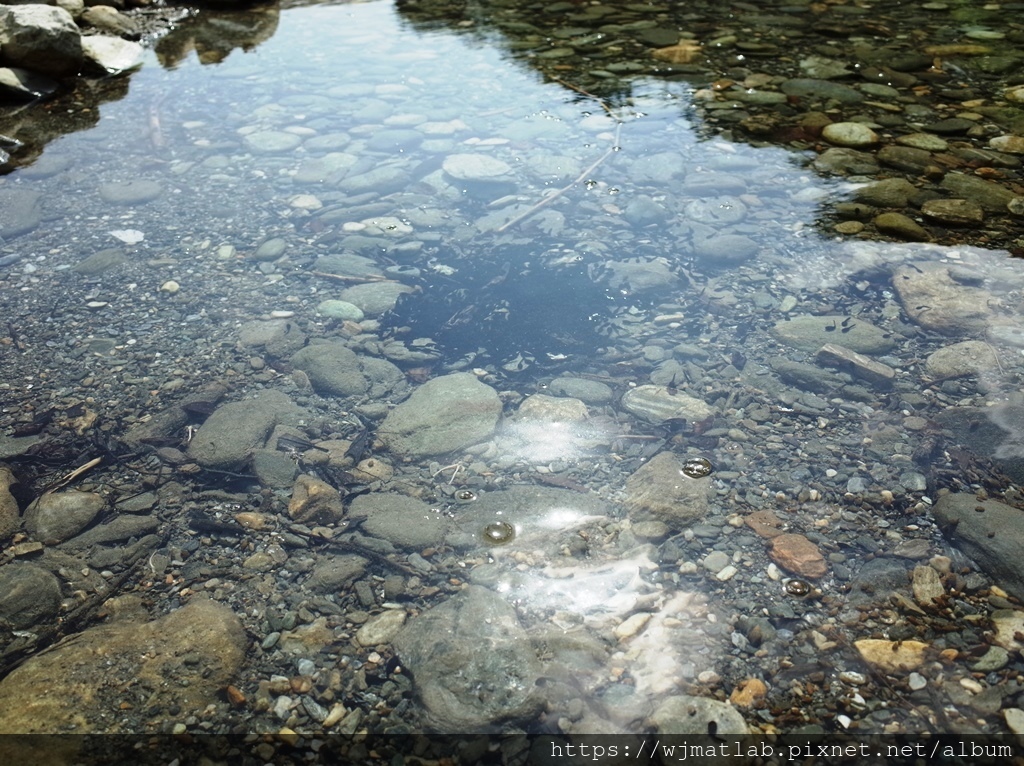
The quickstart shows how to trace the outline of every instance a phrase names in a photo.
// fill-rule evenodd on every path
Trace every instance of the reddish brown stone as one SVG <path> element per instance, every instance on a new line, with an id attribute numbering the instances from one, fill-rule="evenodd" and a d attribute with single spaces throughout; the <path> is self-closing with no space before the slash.
<path id="1" fill-rule="evenodd" d="M 789 533 L 777 536 L 772 540 L 769 555 L 777 565 L 790 572 L 805 578 L 816 579 L 822 577 L 826 574 L 827 568 L 824 558 L 816 545 L 802 535 Z"/>
<path id="2" fill-rule="evenodd" d="M 783 523 L 772 510 L 759 510 L 747 515 L 744 520 L 747 525 L 757 534 L 763 538 L 770 539 L 783 534 L 781 527 Z"/>

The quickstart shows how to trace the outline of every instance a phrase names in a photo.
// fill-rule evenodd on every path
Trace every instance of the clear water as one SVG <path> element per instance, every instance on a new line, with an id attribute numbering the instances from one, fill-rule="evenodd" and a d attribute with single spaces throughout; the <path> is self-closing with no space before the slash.
<path id="1" fill-rule="evenodd" d="M 356 251 L 419 289 L 354 340 L 364 352 L 391 340 L 431 339 L 430 375 L 472 370 L 506 396 L 508 419 L 500 433 L 473 454 L 398 466 L 404 479 L 453 519 L 465 538 L 444 562 L 510 599 L 528 633 L 549 638 L 553 718 L 566 724 L 572 688 L 587 710 L 579 727 L 603 718 L 602 730 L 639 731 L 664 701 L 681 692 L 728 696 L 746 678 L 766 678 L 779 695 L 766 705 L 742 710 L 750 726 L 781 730 L 825 719 L 827 727 L 881 730 L 889 723 L 915 731 L 914 710 L 930 706 L 900 679 L 864 703 L 838 673 L 864 670 L 851 642 L 864 637 L 927 638 L 935 646 L 969 647 L 909 625 L 916 616 L 880 600 L 854 603 L 850 596 L 865 556 L 889 555 L 910 541 L 925 541 L 925 552 L 973 568 L 943 537 L 929 511 L 940 489 L 1003 492 L 1019 460 L 1019 439 L 1012 426 L 1022 370 L 1021 263 L 968 232 L 944 231 L 940 244 L 873 241 L 836 234 L 833 204 L 852 195 L 858 183 L 824 176 L 809 165 L 816 152 L 737 141 L 705 122 L 696 105 L 708 93 L 686 78 L 588 72 L 586 89 L 546 79 L 532 65 L 558 49 L 546 40 L 529 49 L 480 24 L 412 23 L 389 3 L 372 2 L 249 14 L 262 40 L 231 51 L 202 26 L 192 54 L 181 34 L 160 51 L 165 69 L 151 56 L 121 99 L 102 104 L 96 125 L 49 142 L 38 163 L 5 177 L 4 187 L 43 193 L 44 223 L 6 246 L 23 257 L 6 273 L 3 303 L 24 329 L 32 351 L 4 374 L 12 399 L 42 388 L 55 398 L 80 396 L 74 382 L 93 378 L 90 404 L 105 412 L 144 417 L 147 392 L 172 391 L 224 374 L 252 375 L 236 333 L 242 324 L 288 311 L 313 335 L 342 331 L 316 308 L 349 285 L 316 275 L 320 256 Z M 710 511 L 703 521 L 648 539 L 634 532 L 621 507 L 626 477 L 650 456 L 649 444 L 712 461 Z M 559 426 L 511 417 L 523 396 L 549 391 L 559 376 L 606 383 L 618 394 L 652 383 L 715 404 L 714 422 L 651 424 L 613 402 L 590 404 L 588 420 Z M 777 343 L 771 333 L 777 322 L 813 315 L 840 345 L 863 322 L 896 342 L 875 357 L 898 372 L 892 390 L 835 374 L 823 383 L 779 379 L 780 360 L 814 365 L 813 354 Z M 952 267 L 959 285 L 986 291 L 985 321 L 946 335 L 917 327 L 898 300 L 891 275 L 906 264 Z M 463 484 L 489 493 L 553 477 L 588 502 L 523 517 L 508 545 L 488 547 L 479 537 L 489 521 L 450 493 Z M 748 513 L 769 509 L 822 545 L 830 568 L 807 599 L 767 557 L 766 543 L 743 526 Z M 923 361 L 934 351 L 966 338 L 984 340 L 999 359 L 964 378 L 931 381 Z M 966 443 L 965 429 L 936 440 L 943 413 L 972 406 L 990 410 L 1000 444 Z M 69 271 L 83 257 L 112 246 L 127 251 L 129 267 L 91 280 Z M 156 200 L 130 207 L 103 201 L 100 184 L 150 181 L 161 185 Z M 458 179 L 441 167 L 455 154 L 496 159 L 504 170 L 495 180 Z M 767 620 L 778 635 L 761 646 L 749 639 L 749 619 Z M 709 573 L 702 564 L 714 550 L 724 554 L 732 575 Z M 272 237 L 284 241 L 283 257 L 261 261 L 257 249 Z M 1001 715 L 973 713 L 980 731 L 1003 731 Z M 963 603 L 985 604 L 988 582 L 974 584 Z M 738 238 L 713 255 L 704 246 L 722 232 Z M 268 132 L 283 148 L 255 151 L 253 140 Z M 554 635 L 576 635 L 583 644 L 557 646 Z M 60 386 L 49 392 L 47 368 L 56 366 Z M 985 684 L 1009 683 L 1010 673 L 983 678 Z M 585 555 L 572 552 L 573 539 L 589 541 Z M 579 647 L 592 639 L 604 648 L 597 655 Z M 964 660 L 947 677 L 970 677 Z M 594 510 L 587 490 L 609 504 Z"/>

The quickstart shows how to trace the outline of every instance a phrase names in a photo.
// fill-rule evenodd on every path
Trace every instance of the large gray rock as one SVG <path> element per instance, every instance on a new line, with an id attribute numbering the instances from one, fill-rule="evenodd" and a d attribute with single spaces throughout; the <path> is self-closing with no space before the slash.
<path id="1" fill-rule="evenodd" d="M 409 398 L 390 413 L 378 429 L 377 435 L 393 453 L 416 457 L 442 455 L 464 448 L 481 441 L 492 435 L 500 417 L 502 406 L 496 391 L 468 373 L 457 373 L 430 380 L 417 389 Z"/>
<path id="2" fill-rule="evenodd" d="M 25 513 L 25 528 L 35 539 L 47 544 L 59 543 L 76 535 L 89 525 L 106 504 L 104 498 L 96 493 L 76 491 L 45 493 L 30 504 Z"/>
<path id="3" fill-rule="evenodd" d="M 317 393 L 339 396 L 358 396 L 368 392 L 376 398 L 405 385 L 405 377 L 399 369 L 387 362 L 370 358 L 360 358 L 353 350 L 338 342 L 327 341 L 312 343 L 292 356 L 290 362 L 296 368 L 305 371 Z M 371 381 L 368 374 L 373 374 L 376 391 L 371 391 Z"/>
<path id="4" fill-rule="evenodd" d="M 70 13 L 62 8 L 40 4 L 0 6 L 0 59 L 4 64 L 58 77 L 73 75 L 79 71 L 83 58 L 80 32 Z"/>
<path id="5" fill-rule="evenodd" d="M 1018 598 L 1024 598 L 1024 569 L 1022 565 L 1020 540 L 1024 540 L 1024 511 L 994 500 L 980 500 L 972 493 L 950 493 L 939 498 L 934 507 L 935 518 L 953 544 L 972 559 L 1001 587 Z"/>
<path id="6" fill-rule="evenodd" d="M 993 313 L 989 306 L 994 303 L 993 295 L 984 289 L 965 282 L 970 282 L 971 276 L 952 271 L 948 265 L 940 263 L 924 262 L 900 267 L 893 276 L 892 283 L 908 315 L 914 322 L 927 329 L 947 334 L 976 333 L 984 330 Z"/>
<path id="7" fill-rule="evenodd" d="M 651 721 L 656 727 L 659 734 L 694 735 L 711 735 L 719 737 L 726 735 L 745 735 L 750 732 L 741 714 L 730 704 L 709 698 L 687 695 L 681 695 L 665 700 L 652 714 Z"/>
<path id="8" fill-rule="evenodd" d="M 353 500 L 347 514 L 352 521 L 361 520 L 363 531 L 371 536 L 386 540 L 401 548 L 416 550 L 439 545 L 444 539 L 449 527 L 448 519 L 435 511 L 426 503 L 405 495 L 384 492 L 360 495 Z"/>
<path id="9" fill-rule="evenodd" d="M 458 525 L 448 537 L 447 542 L 457 548 L 484 548 L 483 533 L 485 525 L 497 521 L 503 521 L 513 525 L 516 537 L 500 549 L 509 551 L 545 549 L 555 555 L 574 537 L 582 526 L 603 522 L 613 515 L 612 507 L 595 493 L 583 493 L 568 489 L 535 485 L 515 484 L 502 491 L 485 492 L 470 506 L 465 506 L 465 513 L 459 515 Z"/>
<path id="10" fill-rule="evenodd" d="M 839 343 L 857 353 L 869 355 L 876 355 L 888 353 L 895 347 L 895 342 L 885 332 L 862 319 L 839 315 L 812 316 L 804 315 L 781 321 L 772 328 L 771 333 L 776 339 L 786 344 L 807 352 L 816 352 L 824 345 L 830 343 Z"/>
<path id="11" fill-rule="evenodd" d="M 61 600 L 60 584 L 55 576 L 43 568 L 28 563 L 13 563 L 0 568 L 0 625 L 12 630 L 23 630 L 55 618 L 59 612 Z"/>
<path id="12" fill-rule="evenodd" d="M 237 682 L 247 645 L 246 632 L 230 608 L 211 600 L 199 599 L 155 621 L 142 623 L 123 621 L 90 628 L 70 641 L 33 657 L 0 682 L 0 733 L 110 733 L 133 730 L 132 725 L 154 728 L 165 725 L 171 708 L 179 710 L 181 719 L 202 713 L 210 704 L 216 704 L 226 685 Z M 146 689 L 145 705 L 138 705 L 133 718 L 109 713 L 125 701 L 125 689 Z"/>
<path id="13" fill-rule="evenodd" d="M 188 455 L 202 466 L 219 470 L 237 470 L 247 463 L 256 449 L 261 448 L 274 426 L 284 423 L 290 423 L 298 418 L 300 410 L 285 394 L 272 390 L 266 390 L 249 399 L 229 403 L 218 407 L 198 430 L 189 445 Z"/>
<path id="14" fill-rule="evenodd" d="M 38 226 L 42 219 L 42 212 L 40 204 L 42 196 L 39 192 L 22 189 L 0 189 L 0 238 L 11 238 L 30 232 Z"/>
<path id="15" fill-rule="evenodd" d="M 431 726 L 444 733 L 477 733 L 496 730 L 504 723 L 525 722 L 540 713 L 543 703 L 536 685 L 542 669 L 528 638 L 518 621 L 514 608 L 493 592 L 479 586 L 469 586 L 465 591 L 407 622 L 406 627 L 395 637 L 394 644 L 404 667 L 412 675 L 415 687 Z"/>
<path id="16" fill-rule="evenodd" d="M 662 521 L 673 530 L 677 531 L 700 520 L 708 513 L 711 484 L 709 477 L 691 478 L 682 473 L 682 463 L 670 452 L 661 452 L 634 472 L 626 481 L 624 504 L 635 520 L 652 519 Z"/>
<path id="17" fill-rule="evenodd" d="M 622 408 L 634 415 L 651 423 L 660 423 L 669 419 L 679 419 L 691 424 L 704 421 L 716 414 L 714 408 L 699 399 L 677 391 L 671 393 L 665 386 L 642 385 L 628 391 L 621 399 Z"/>

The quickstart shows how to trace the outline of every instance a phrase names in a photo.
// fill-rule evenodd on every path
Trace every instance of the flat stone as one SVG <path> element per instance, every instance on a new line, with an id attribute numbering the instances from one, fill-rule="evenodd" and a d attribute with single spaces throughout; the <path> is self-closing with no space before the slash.
<path id="1" fill-rule="evenodd" d="M 631 389 L 622 397 L 621 404 L 623 409 L 644 420 L 654 423 L 660 423 L 670 419 L 681 419 L 691 424 L 705 421 L 715 415 L 715 409 L 701 400 L 678 391 L 672 393 L 666 387 L 647 384 Z"/>
<path id="2" fill-rule="evenodd" d="M 314 389 L 320 394 L 344 397 L 362 395 L 369 390 L 370 384 L 363 370 L 361 357 L 341 342 L 326 340 L 308 345 L 292 355 L 290 362 L 295 368 L 306 372 Z M 405 377 L 396 369 L 395 382 Z"/>
<path id="3" fill-rule="evenodd" d="M 418 457 L 447 454 L 487 439 L 493 434 L 501 414 L 502 405 L 496 391 L 468 373 L 456 373 L 432 379 L 415 390 L 411 396 L 388 414 L 376 433 L 388 449 L 397 454 Z"/>
<path id="4" fill-rule="evenodd" d="M 997 355 L 991 345 L 982 341 L 965 341 L 938 350 L 929 355 L 925 361 L 925 371 L 932 380 L 942 380 L 972 375 L 978 375 L 999 370 L 999 363 Z"/>
<path id="5" fill-rule="evenodd" d="M 449 529 L 449 520 L 441 514 L 434 511 L 427 503 L 405 495 L 389 492 L 377 492 L 360 495 L 349 505 L 348 515 L 353 521 L 362 520 L 361 529 L 367 534 L 406 549 L 418 550 L 439 545 L 444 541 Z"/>
<path id="6" fill-rule="evenodd" d="M 0 542 L 4 542 L 14 535 L 20 527 L 21 522 L 19 505 L 17 500 L 12 494 L 9 488 L 18 483 L 13 471 L 6 465 L 0 464 Z"/>
<path id="7" fill-rule="evenodd" d="M 159 182 L 144 179 L 130 181 L 103 183 L 98 188 L 100 197 L 109 204 L 131 206 L 144 204 L 155 200 L 161 197 L 163 193 L 163 187 Z"/>
<path id="8" fill-rule="evenodd" d="M 712 490 L 710 478 L 691 478 L 682 473 L 682 463 L 672 452 L 663 451 L 638 468 L 626 481 L 623 503 L 630 515 L 640 520 L 657 520 L 666 524 L 673 530 L 681 530 L 705 517 L 709 509 L 709 497 Z"/>
<path id="9" fill-rule="evenodd" d="M 95 492 L 65 491 L 44 494 L 31 503 L 25 511 L 25 529 L 36 539 L 49 545 L 56 544 L 75 536 L 89 525 L 106 505 L 104 498 Z"/>
<path id="10" fill-rule="evenodd" d="M 961 173 L 949 172 L 943 178 L 940 185 L 956 197 L 973 202 L 989 213 L 1005 214 L 1008 205 L 1018 197 L 1013 192 L 997 183 L 979 178 L 975 176 Z"/>
<path id="11" fill-rule="evenodd" d="M 351 286 L 344 290 L 338 295 L 339 299 L 355 305 L 368 316 L 377 317 L 393 309 L 398 299 L 402 294 L 412 292 L 413 288 L 407 285 L 394 282 L 373 282 Z"/>
<path id="12" fill-rule="evenodd" d="M 533 719 L 545 705 L 538 686 L 541 668 L 530 639 L 519 623 L 514 608 L 493 592 L 478 586 L 470 586 L 448 600 L 411 619 L 393 641 L 404 666 L 410 673 L 429 725 L 441 733 L 471 734 L 490 730 L 497 725 L 522 723 Z"/>
<path id="13" fill-rule="evenodd" d="M 751 238 L 742 235 L 724 234 L 700 240 L 694 244 L 694 253 L 706 265 L 712 267 L 731 267 L 745 262 L 757 254 L 761 246 Z"/>
<path id="14" fill-rule="evenodd" d="M 317 313 L 323 316 L 344 321 L 351 321 L 358 322 L 363 320 L 365 315 L 361 309 L 353 304 L 346 301 L 330 299 L 321 302 L 317 307 Z"/>
<path id="15" fill-rule="evenodd" d="M 593 522 L 602 522 L 614 515 L 612 506 L 592 492 L 585 493 L 553 486 L 515 484 L 503 490 L 481 493 L 476 501 L 465 507 L 471 513 L 472 523 L 457 525 L 447 537 L 447 543 L 457 548 L 486 549 L 482 537 L 484 526 L 492 521 L 503 520 L 515 528 L 515 538 L 500 547 L 504 551 L 547 549 L 557 556 L 565 536 L 572 536 L 575 529 Z"/>
<path id="16" fill-rule="evenodd" d="M 829 81 L 810 78 L 795 78 L 783 82 L 780 88 L 786 95 L 799 97 L 812 101 L 824 101 L 833 100 L 846 104 L 852 104 L 861 103 L 864 99 L 863 95 L 852 87 Z"/>
<path id="17" fill-rule="evenodd" d="M 835 342 L 859 354 L 874 355 L 886 354 L 895 348 L 895 341 L 881 330 L 859 318 L 852 319 L 843 315 L 818 316 L 802 315 L 778 322 L 770 332 L 777 340 L 809 353 L 817 352 L 824 345 Z"/>
<path id="18" fill-rule="evenodd" d="M 782 568 L 801 577 L 816 579 L 823 577 L 828 571 L 823 555 L 815 544 L 802 535 L 791 533 L 787 533 L 771 538 L 769 554 L 773 561 Z"/>
<path id="19" fill-rule="evenodd" d="M 48 651 L 34 655 L 0 682 L 0 733 L 38 734 L 135 732 L 134 725 L 157 728 L 166 722 L 171 708 L 179 710 L 181 718 L 202 715 L 208 705 L 218 704 L 219 695 L 228 684 L 236 681 L 244 659 L 248 641 L 242 624 L 229 607 L 208 599 L 199 599 L 155 621 L 142 623 L 124 621 L 92 627 Z M 125 701 L 124 688 L 147 688 L 146 704 L 137 706 L 131 717 L 109 714 Z"/>
<path id="20" fill-rule="evenodd" d="M 579 422 L 585 420 L 588 416 L 587 406 L 581 400 L 565 397 L 553 397 L 540 394 L 535 394 L 526 398 L 520 405 L 516 414 L 516 418 L 539 421 L 562 422 Z"/>
<path id="21" fill-rule="evenodd" d="M 1011 154 L 1024 154 L 1024 136 L 1010 135 L 1005 135 L 991 138 L 988 145 L 994 150 Z"/>
<path id="22" fill-rule="evenodd" d="M 929 645 L 915 640 L 893 641 L 882 639 L 863 639 L 853 642 L 864 661 L 875 668 L 887 673 L 895 673 L 913 670 L 921 666 L 925 660 L 925 652 L 929 649 Z"/>
<path id="23" fill-rule="evenodd" d="M 850 148 L 833 147 L 827 149 L 814 160 L 813 164 L 816 169 L 822 172 L 829 172 L 844 175 L 872 175 L 878 172 L 879 167 L 874 155 Z"/>
<path id="24" fill-rule="evenodd" d="M 839 344 L 826 344 L 817 352 L 816 357 L 821 363 L 848 371 L 855 376 L 875 385 L 886 387 L 891 385 L 895 378 L 895 370 L 888 366 Z"/>
<path id="25" fill-rule="evenodd" d="M 979 225 L 984 222 L 984 211 L 981 206 L 967 200 L 957 199 L 937 199 L 926 201 L 921 208 L 921 212 L 927 217 L 949 225 L 964 225 L 968 226 Z"/>
<path id="26" fill-rule="evenodd" d="M 499 159 L 482 154 L 457 154 L 446 157 L 441 166 L 445 172 L 457 180 L 472 181 L 486 181 L 505 180 L 505 177 L 509 176 L 512 168 L 509 164 Z"/>
<path id="27" fill-rule="evenodd" d="M 918 189 L 910 182 L 901 178 L 892 178 L 875 182 L 856 190 L 855 196 L 858 201 L 871 205 L 884 208 L 903 208 L 907 206 L 910 199 L 918 193 Z"/>
<path id="28" fill-rule="evenodd" d="M 331 152 L 322 156 L 310 157 L 302 161 L 292 177 L 292 181 L 297 184 L 327 184 L 341 180 L 358 160 L 355 155 L 341 152 Z M 310 146 L 317 138 L 313 138 L 306 141 L 303 146 L 304 150 L 311 151 Z"/>
<path id="29" fill-rule="evenodd" d="M 13 238 L 32 231 L 38 226 L 42 219 L 42 209 L 40 204 L 42 197 L 41 193 L 29 190 L 22 189 L 0 188 L 0 238 Z"/>
<path id="30" fill-rule="evenodd" d="M 302 144 L 302 138 L 294 133 L 279 131 L 257 131 L 243 136 L 243 143 L 249 151 L 260 154 L 282 154 L 292 152 Z"/>
<path id="31" fill-rule="evenodd" d="M 372 617 L 364 623 L 356 633 L 355 638 L 358 643 L 366 647 L 372 647 L 389 644 L 403 627 L 406 621 L 407 613 L 401 609 L 389 609 Z"/>
<path id="32" fill-rule="evenodd" d="M 316 593 L 340 593 L 346 590 L 365 573 L 368 561 L 358 555 L 343 554 L 330 557 L 317 563 L 305 585 Z"/>
<path id="33" fill-rule="evenodd" d="M 822 131 L 822 137 L 828 142 L 837 146 L 855 148 L 868 147 L 878 143 L 879 139 L 878 134 L 865 124 L 854 122 L 840 122 L 826 125 Z"/>
<path id="34" fill-rule="evenodd" d="M 888 212 L 877 215 L 873 223 L 880 232 L 908 241 L 931 241 L 931 235 L 922 227 L 906 215 L 895 212 Z"/>
<path id="35" fill-rule="evenodd" d="M 902 145 L 930 152 L 945 151 L 948 147 L 948 142 L 938 136 L 928 133 L 912 133 L 896 137 L 896 143 Z"/>
<path id="36" fill-rule="evenodd" d="M 949 266 L 932 262 L 920 262 L 899 267 L 893 276 L 892 283 L 909 317 L 916 323 L 927 329 L 949 334 L 966 332 L 975 333 L 984 331 L 987 321 L 992 313 L 989 306 L 993 298 L 986 290 L 959 282 L 951 274 Z"/>
<path id="37" fill-rule="evenodd" d="M 121 542 L 140 537 L 156 531 L 159 527 L 161 521 L 153 516 L 123 515 L 115 516 L 111 521 L 101 525 L 93 527 L 65 542 L 63 547 L 70 550 L 86 548 L 107 543 Z"/>
<path id="38" fill-rule="evenodd" d="M 877 154 L 878 160 L 884 164 L 911 173 L 920 174 L 933 163 L 931 152 L 925 150 L 907 146 L 889 145 L 882 148 Z"/>
<path id="39" fill-rule="evenodd" d="M 600 405 L 609 403 L 613 399 L 614 393 L 610 387 L 603 383 L 582 378 L 562 377 L 553 379 L 547 388 L 552 394 L 576 398 L 588 404 Z"/>
<path id="40" fill-rule="evenodd" d="M 278 450 L 254 450 L 252 460 L 252 470 L 261 485 L 273 488 L 282 488 L 291 486 L 299 472 L 299 466 L 291 456 Z"/>
<path id="41" fill-rule="evenodd" d="M 263 447 L 265 440 L 276 424 L 293 422 L 300 417 L 301 410 L 284 394 L 276 390 L 268 389 L 259 392 L 251 398 L 222 405 L 211 414 L 195 434 L 189 444 L 188 453 L 191 459 L 206 467 L 232 471 L 237 470 L 247 463 L 256 449 Z"/>
<path id="42" fill-rule="evenodd" d="M 976 122 L 962 118 L 951 118 L 930 123 L 922 126 L 923 130 L 929 132 L 944 135 L 964 135 L 972 128 L 976 126 Z"/>
<path id="43" fill-rule="evenodd" d="M 304 524 L 331 524 L 339 522 L 345 514 L 339 491 L 328 483 L 318 478 L 304 474 L 299 476 L 292 488 L 292 494 L 288 506 L 288 514 L 294 521 Z"/>
<path id="44" fill-rule="evenodd" d="M 1021 558 L 1019 540 L 1024 539 L 1024 514 L 1021 510 L 994 500 L 978 500 L 973 493 L 949 493 L 939 498 L 933 508 L 934 516 L 950 542 L 979 565 L 999 586 L 1018 598 L 1024 598 L 1024 571 L 1019 564 Z"/>
<path id="45" fill-rule="evenodd" d="M 71 268 L 73 272 L 90 276 L 96 276 L 111 270 L 128 262 L 128 258 L 122 250 L 114 248 L 109 248 L 97 252 L 84 259 Z"/>

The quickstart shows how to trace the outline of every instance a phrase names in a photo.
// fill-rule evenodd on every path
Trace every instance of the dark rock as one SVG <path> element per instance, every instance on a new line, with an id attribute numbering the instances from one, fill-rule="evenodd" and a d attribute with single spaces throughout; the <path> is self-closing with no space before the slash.
<path id="1" fill-rule="evenodd" d="M 299 418 L 300 409 L 284 394 L 273 390 L 263 390 L 252 398 L 223 405 L 213 412 L 192 438 L 188 451 L 189 456 L 201 465 L 220 470 L 237 470 L 247 463 L 256 449 L 263 447 L 265 440 L 275 426 Z"/>
<path id="2" fill-rule="evenodd" d="M 0 568 L 0 625 L 13 630 L 24 630 L 36 625 L 49 622 L 56 617 L 60 609 L 61 597 L 60 584 L 55 576 L 43 568 L 28 563 L 13 563 Z"/>
<path id="3" fill-rule="evenodd" d="M 55 544 L 73 537 L 90 524 L 106 504 L 104 498 L 96 493 L 75 491 L 45 493 L 27 507 L 25 514 L 25 529 L 36 539 L 47 544 Z"/>
<path id="4" fill-rule="evenodd" d="M 952 544 L 975 561 L 999 586 L 1018 598 L 1024 598 L 1024 571 L 1021 567 L 1020 540 L 1024 539 L 1024 511 L 994 500 L 980 500 L 972 493 L 951 493 L 938 498 L 934 507 L 935 518 Z"/>

